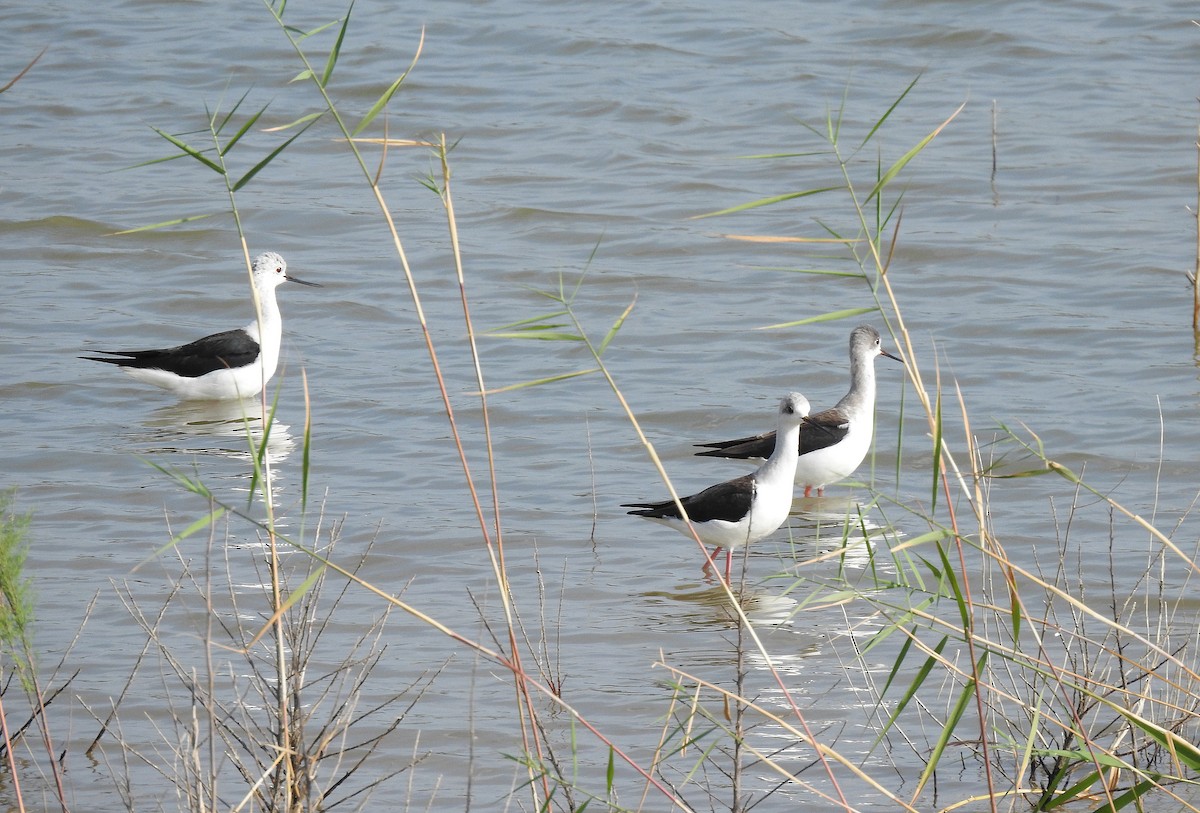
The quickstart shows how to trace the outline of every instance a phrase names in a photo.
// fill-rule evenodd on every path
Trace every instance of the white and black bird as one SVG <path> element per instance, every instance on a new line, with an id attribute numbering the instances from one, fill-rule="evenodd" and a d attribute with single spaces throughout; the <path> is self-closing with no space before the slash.
<path id="1" fill-rule="evenodd" d="M 799 455 L 794 482 L 804 487 L 804 497 L 810 497 L 814 487 L 821 496 L 826 485 L 842 480 L 854 472 L 864 459 L 871 446 L 874 428 L 874 411 L 876 391 L 874 361 L 880 355 L 904 363 L 901 359 L 883 349 L 880 336 L 874 327 L 865 324 L 857 327 L 850 333 L 849 348 L 851 385 L 847 394 L 833 407 L 806 417 L 799 439 Z M 709 450 L 696 454 L 704 456 L 755 460 L 765 458 L 774 449 L 776 432 L 772 431 L 759 435 L 721 442 L 697 444 Z"/>
<path id="2" fill-rule="evenodd" d="M 80 356 L 85 359 L 118 365 L 133 378 L 166 389 L 185 400 L 224 400 L 249 397 L 258 394 L 277 370 L 282 334 L 282 319 L 274 290 L 285 281 L 316 287 L 322 286 L 287 275 L 287 263 L 278 253 L 268 252 L 257 256 L 252 263 L 252 275 L 261 310 L 261 320 L 255 319 L 243 328 L 213 334 L 184 345 L 162 349 L 117 351 L 91 351 L 112 357 Z"/>
<path id="3" fill-rule="evenodd" d="M 794 392 L 781 399 L 777 435 L 780 440 L 763 464 L 753 473 L 714 485 L 694 495 L 681 498 L 678 505 L 674 500 L 652 503 L 626 504 L 621 507 L 636 508 L 628 513 L 656 521 L 687 535 L 692 534 L 680 511 L 681 504 L 701 542 L 718 548 L 706 562 L 706 569 L 723 548 L 727 551 L 725 573 L 727 582 L 731 572 L 732 550 L 756 542 L 775 531 L 786 521 L 791 509 L 794 475 L 798 457 L 802 421 L 809 411 L 809 402 L 799 393 Z"/>

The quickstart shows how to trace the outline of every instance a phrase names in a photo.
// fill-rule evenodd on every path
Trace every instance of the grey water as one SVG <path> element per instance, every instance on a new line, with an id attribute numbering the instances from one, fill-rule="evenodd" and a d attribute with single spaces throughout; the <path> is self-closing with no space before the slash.
<path id="1" fill-rule="evenodd" d="M 859 320 L 886 327 L 882 314 L 760 330 L 876 302 L 862 279 L 795 272 L 799 269 L 855 270 L 837 245 L 730 240 L 727 234 L 818 238 L 855 230 L 844 198 L 832 193 L 708 219 L 697 216 L 755 200 L 841 182 L 816 130 L 834 120 L 864 196 L 877 163 L 886 166 L 959 111 L 887 192 L 903 194 L 889 275 L 925 381 L 942 376 L 949 446 L 961 454 L 966 444 L 954 387 L 961 389 L 975 437 L 986 446 L 1001 425 L 1037 434 L 1048 453 L 1124 504 L 1195 546 L 1189 511 L 1200 486 L 1197 362 L 1187 273 L 1196 263 L 1196 29 L 1190 4 L 866 2 L 393 3 L 358 1 L 330 92 L 359 116 L 425 46 L 385 117 L 391 138 L 450 140 L 455 205 L 473 325 L 480 332 L 556 310 L 539 292 L 579 284 L 574 307 L 596 340 L 633 304 L 604 358 L 680 489 L 688 493 L 746 468 L 692 457 L 691 444 L 769 429 L 778 397 L 798 388 L 820 409 L 846 391 L 846 335 Z M 119 809 L 113 766 L 80 753 L 100 727 L 92 715 L 120 695 L 146 637 L 120 598 L 124 590 L 152 608 L 184 558 L 200 568 L 212 544 L 246 589 L 261 581 L 259 536 L 242 522 L 222 523 L 159 552 L 208 507 L 146 461 L 198 478 L 222 498 L 245 506 L 253 467 L 233 410 L 181 403 L 77 357 L 90 349 L 166 346 L 246 323 L 252 312 L 234 223 L 220 215 L 168 229 L 116 234 L 140 226 L 228 210 L 219 176 L 194 160 L 149 163 L 173 151 L 153 127 L 204 146 L 206 110 L 268 109 L 229 160 L 243 173 L 287 136 L 276 129 L 320 109 L 320 100 L 266 9 L 255 3 L 184 4 L 131 0 L 97 5 L 17 3 L 6 8 L 1 83 L 47 48 L 30 72 L 0 97 L 0 276 L 0 482 L 32 516 L 28 565 L 37 593 L 35 640 L 44 665 L 80 672 L 53 710 L 76 809 Z M 278 250 L 298 275 L 326 287 L 280 289 L 286 329 L 272 457 L 280 521 L 311 536 L 318 507 L 341 534 L 336 556 L 362 561 L 362 576 L 465 635 L 490 642 L 479 618 L 498 619 L 498 595 L 407 285 L 376 204 L 333 126 L 321 121 L 236 195 L 252 252 Z M 529 630 L 544 629 L 566 700 L 644 765 L 652 760 L 670 700 L 659 658 L 719 681 L 732 677 L 734 628 L 702 575 L 693 542 L 625 515 L 619 504 L 666 494 L 609 386 L 595 374 L 489 397 L 505 549 L 515 597 Z M 876 451 L 853 483 L 830 487 L 826 516 L 802 515 L 749 557 L 774 662 L 810 719 L 838 749 L 910 790 L 924 763 L 902 748 L 872 757 L 872 700 L 847 667 L 848 642 L 871 623 L 862 609 L 773 610 L 770 576 L 842 539 L 842 517 L 875 494 L 918 508 L 933 499 L 929 431 L 902 369 L 880 359 Z M 370 691 L 385 695 L 442 669 L 380 754 L 389 765 L 424 756 L 407 777 L 375 790 L 367 807 L 498 810 L 523 777 L 511 689 L 503 672 L 408 615 L 392 614 Z M 414 275 L 474 476 L 489 487 L 479 403 L 442 204 L 420 181 L 440 170 L 426 147 L 392 148 L 382 182 Z M 1081 510 L 1066 533 L 1075 493 L 1067 481 L 1043 477 L 994 483 L 991 524 L 1011 557 L 1031 565 L 1068 559 L 1086 583 L 1128 595 L 1159 550 L 1146 533 Z M 496 389 L 593 367 L 580 343 L 479 338 L 485 386 Z M 123 708 L 122 736 L 164 760 L 162 667 L 148 664 Z M 349 590 L 327 644 L 351 643 L 383 610 L 377 597 Z M 580 785 L 603 793 L 607 749 L 580 735 Z M 170 619 L 180 646 L 202 647 L 204 608 L 194 603 Z M 928 530 L 905 512 L 866 508 L 868 522 L 904 538 Z M 290 2 L 287 14 L 304 30 L 339 17 L 341 5 Z M 964 798 L 982 782 L 973 762 L 942 778 L 942 798 Z M 749 662 L 751 691 L 769 705 L 783 702 L 763 663 Z M 307 517 L 301 512 L 306 383 L 312 418 Z M 134 760 L 134 785 L 171 806 L 157 773 Z M 760 810 L 821 804 L 798 788 L 769 796 Z M 869 129 L 916 78 L 916 85 L 862 151 Z M 779 779 L 754 769 L 744 791 L 765 794 Z M 622 804 L 637 808 L 641 784 L 625 771 Z M 729 790 L 711 775 L 712 805 L 729 807 Z M 308 41 L 321 67 L 332 32 Z M 859 809 L 894 809 L 864 789 Z M 684 798 L 708 807 L 693 784 Z"/>

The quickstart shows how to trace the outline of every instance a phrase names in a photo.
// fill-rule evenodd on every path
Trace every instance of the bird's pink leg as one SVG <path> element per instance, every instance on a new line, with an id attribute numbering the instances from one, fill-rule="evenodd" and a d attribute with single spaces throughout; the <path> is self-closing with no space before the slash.
<path id="1" fill-rule="evenodd" d="M 811 485 L 806 485 L 804 491 L 804 497 L 807 498 L 811 497 L 812 487 Z"/>

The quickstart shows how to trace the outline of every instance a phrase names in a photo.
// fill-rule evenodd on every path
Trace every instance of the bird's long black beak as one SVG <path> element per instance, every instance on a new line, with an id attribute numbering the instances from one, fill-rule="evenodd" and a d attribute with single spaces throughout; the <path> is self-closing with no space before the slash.
<path id="1" fill-rule="evenodd" d="M 285 279 L 290 282 L 293 282 L 312 287 L 323 287 L 321 284 L 304 280 L 290 275 L 285 275 Z"/>
<path id="2" fill-rule="evenodd" d="M 903 366 L 904 361 L 897 356 L 881 348 L 880 354 L 888 358 L 900 362 Z"/>

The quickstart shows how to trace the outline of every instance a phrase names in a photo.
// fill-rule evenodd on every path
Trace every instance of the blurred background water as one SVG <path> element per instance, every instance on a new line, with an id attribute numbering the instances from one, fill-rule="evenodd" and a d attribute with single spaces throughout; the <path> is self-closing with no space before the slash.
<path id="1" fill-rule="evenodd" d="M 837 250 L 728 240 L 726 234 L 825 236 L 823 225 L 853 231 L 845 198 L 829 194 L 708 220 L 694 217 L 758 198 L 839 183 L 839 175 L 810 129 L 837 117 L 848 154 L 916 77 L 919 82 L 854 163 L 861 185 L 964 105 L 962 111 L 902 175 L 903 219 L 890 275 L 924 375 L 960 385 L 977 434 L 986 441 L 998 424 L 1034 430 L 1049 452 L 1137 511 L 1171 529 L 1198 495 L 1197 368 L 1186 273 L 1195 263 L 1197 29 L 1190 4 L 914 2 L 688 2 L 395 4 L 360 0 L 331 90 L 345 108 L 360 115 L 411 59 L 424 29 L 424 53 L 386 115 L 391 137 L 451 140 L 456 209 L 475 328 L 493 328 L 554 309 L 535 293 L 585 275 L 575 306 L 597 339 L 636 297 L 635 307 L 605 358 L 683 492 L 744 471 L 742 466 L 692 458 L 691 444 L 768 429 L 778 397 L 799 388 L 819 409 L 846 391 L 846 335 L 859 318 L 770 331 L 755 329 L 873 303 L 862 280 L 791 273 L 799 268 L 853 269 Z M 206 110 L 270 106 L 234 160 L 242 172 L 287 136 L 265 132 L 321 108 L 288 43 L 259 4 L 124 1 L 98 7 L 24 2 L 6 9 L 5 82 L 45 46 L 48 51 L 0 100 L 0 270 L 2 487 L 16 487 L 18 508 L 33 511 L 29 568 L 38 589 L 36 642 L 54 664 L 90 610 L 90 619 L 66 666 L 83 665 L 70 694 L 99 709 L 120 691 L 144 640 L 113 584 L 150 603 L 165 596 L 171 560 L 133 570 L 206 509 L 145 460 L 197 476 L 224 498 L 245 500 L 251 469 L 244 440 L 206 406 L 187 405 L 75 357 L 92 348 L 165 346 L 245 323 L 251 313 L 235 230 L 226 217 L 122 237 L 120 230 L 228 208 L 218 176 L 190 160 L 132 168 L 172 152 L 155 127 L 203 144 Z M 373 541 L 362 575 L 457 629 L 484 636 L 468 593 L 495 614 L 495 588 L 407 288 L 369 189 L 328 121 L 314 127 L 237 196 L 253 253 L 274 249 L 322 289 L 282 288 L 285 336 L 274 459 L 282 521 L 300 527 L 304 369 L 313 411 L 310 498 L 341 523 L 340 553 L 353 560 Z M 607 385 L 595 376 L 497 395 L 490 400 L 508 564 L 530 625 L 544 613 L 570 701 L 624 747 L 648 762 L 666 702 L 657 657 L 722 676 L 732 674 L 731 629 L 699 573 L 698 551 L 679 535 L 625 516 L 618 503 L 665 495 Z M 397 762 L 428 750 L 410 785 L 376 791 L 374 803 L 452 809 L 501 800 L 521 771 L 502 756 L 520 752 L 506 680 L 421 623 L 394 617 L 376 680 L 392 690 L 451 660 L 387 749 Z M 476 390 L 441 205 L 418 181 L 438 169 L 426 149 L 392 150 L 384 189 L 409 255 L 476 476 L 486 478 Z M 1141 572 L 1155 549 L 1144 534 L 1111 535 L 1104 514 L 1079 517 L 1066 543 L 1056 525 L 1072 504 L 1069 484 L 1038 477 L 995 486 L 992 523 L 1011 556 L 1029 562 L 1075 557 L 1086 580 Z M 864 754 L 874 738 L 857 692 L 830 692 L 845 680 L 834 639 L 859 620 L 833 608 L 774 625 L 769 645 L 816 726 L 842 726 L 837 747 Z M 924 424 L 901 370 L 881 360 L 876 455 L 859 477 L 904 504 L 928 502 L 932 475 Z M 499 387 L 591 366 L 577 344 L 481 340 L 486 383 Z M 841 538 L 836 507 L 868 491 L 849 484 L 830 488 L 834 519 L 795 518 L 794 544 L 810 552 Z M 107 773 L 78 759 L 70 764 L 78 808 L 112 807 L 118 798 Z M 750 581 L 775 573 L 789 544 L 783 531 L 751 557 Z M 290 2 L 292 23 L 307 30 L 340 15 L 336 5 Z M 217 532 L 222 547 L 254 551 L 255 534 L 237 523 Z M 350 617 L 376 618 L 380 602 L 352 591 L 344 605 Z M 79 711 L 62 746 L 94 737 L 96 723 Z M 162 735 L 127 713 L 124 736 L 148 744 Z M 147 689 L 128 705 L 153 715 L 161 702 Z M 767 698 L 777 691 L 758 663 L 750 680 Z M 608 753 L 587 746 L 597 785 Z M 762 809 L 789 810 L 798 797 L 774 796 Z M 1178 542 L 1192 548 L 1197 532 L 1184 521 Z M 962 429 L 954 419 L 947 437 L 961 450 Z M 971 769 L 942 788 L 980 781 Z M 747 160 L 768 153 L 800 153 L 787 160 Z M 309 41 L 322 60 L 331 35 Z M 180 551 L 202 559 L 203 541 Z"/>

